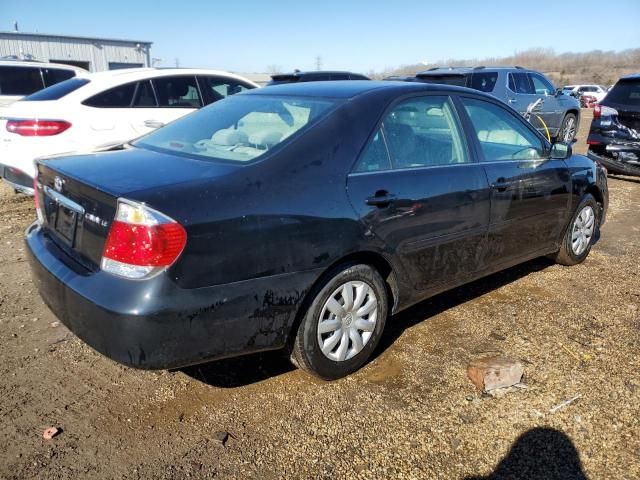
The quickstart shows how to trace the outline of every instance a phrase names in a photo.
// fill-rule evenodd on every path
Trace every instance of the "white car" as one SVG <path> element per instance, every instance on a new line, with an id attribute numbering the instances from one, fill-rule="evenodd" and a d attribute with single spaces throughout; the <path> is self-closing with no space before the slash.
<path id="1" fill-rule="evenodd" d="M 33 192 L 34 160 L 39 157 L 74 152 L 83 152 L 124 143 L 147 133 L 195 110 L 232 94 L 259 86 L 243 77 L 224 72 L 202 69 L 162 69 L 140 68 L 93 73 L 81 78 L 73 78 L 38 92 L 14 103 L 2 112 L 0 119 L 0 176 L 17 190 L 29 194 Z"/>
<path id="2" fill-rule="evenodd" d="M 596 98 L 597 102 L 599 102 L 607 95 L 607 90 L 603 87 L 599 85 L 568 85 L 562 88 L 564 92 L 574 93 L 577 98 L 579 98 L 583 95 L 588 95 L 592 96 Z"/>
<path id="3" fill-rule="evenodd" d="M 6 107 L 18 100 L 35 92 L 58 83 L 76 76 L 80 76 L 88 74 L 87 70 L 77 67 L 63 64 L 16 60 L 0 60 L 0 108 Z"/>

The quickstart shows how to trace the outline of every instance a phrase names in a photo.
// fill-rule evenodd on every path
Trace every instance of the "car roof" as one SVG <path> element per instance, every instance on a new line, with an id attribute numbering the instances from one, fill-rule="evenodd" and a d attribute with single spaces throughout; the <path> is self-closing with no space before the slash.
<path id="1" fill-rule="evenodd" d="M 313 75 L 336 74 L 346 74 L 361 75 L 356 73 L 348 71 L 332 70 L 320 70 L 316 71 L 295 71 L 287 73 L 281 73 L 275 74 L 271 76 L 272 78 L 285 77 L 298 76 Z"/>
<path id="2" fill-rule="evenodd" d="M 402 93 L 408 93 L 416 91 L 443 91 L 480 93 L 476 91 L 461 87 L 438 84 L 430 84 L 418 82 L 362 80 L 341 80 L 337 81 L 325 81 L 281 84 L 262 89 L 256 89 L 244 92 L 241 95 L 269 95 L 322 97 L 331 98 L 351 98 L 374 91 L 382 91 Z"/>
<path id="3" fill-rule="evenodd" d="M 175 75 L 213 75 L 237 80 L 253 86 L 255 88 L 259 87 L 256 83 L 238 75 L 224 71 L 205 69 L 179 68 L 133 68 L 95 72 L 82 76 L 90 81 L 76 90 L 71 92 L 60 99 L 55 101 L 61 101 L 74 103 L 83 101 L 88 98 L 105 90 L 131 82 Z"/>
<path id="4" fill-rule="evenodd" d="M 57 68 L 71 70 L 78 72 L 88 73 L 85 69 L 76 66 L 65 64 L 56 63 L 48 62 L 32 61 L 24 60 L 4 59 L 0 59 L 0 66 L 32 67 L 41 68 Z"/>
<path id="5" fill-rule="evenodd" d="M 480 72 L 484 70 L 507 70 L 511 71 L 515 70 L 520 71 L 530 71 L 530 70 L 520 66 L 478 66 L 474 67 L 434 67 L 424 71 L 418 72 L 415 76 L 428 75 L 436 75 L 446 73 L 461 73 Z"/>

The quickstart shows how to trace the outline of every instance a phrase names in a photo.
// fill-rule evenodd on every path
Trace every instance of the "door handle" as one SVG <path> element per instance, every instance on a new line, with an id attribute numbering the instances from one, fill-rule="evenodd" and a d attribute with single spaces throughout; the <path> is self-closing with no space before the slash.
<path id="1" fill-rule="evenodd" d="M 517 102 L 517 99 L 511 98 L 509 98 L 508 101 L 509 104 L 513 104 Z"/>
<path id="2" fill-rule="evenodd" d="M 370 206 L 375 206 L 379 208 L 385 208 L 395 199 L 395 195 L 391 194 L 385 190 L 380 190 L 375 193 L 375 195 L 367 198 L 365 203 Z"/>
<path id="3" fill-rule="evenodd" d="M 498 179 L 498 180 L 490 185 L 492 190 L 496 190 L 502 192 L 502 191 L 506 191 L 509 187 L 513 185 L 514 182 L 507 181 L 503 179 Z"/>
<path id="4" fill-rule="evenodd" d="M 164 126 L 165 125 L 163 122 L 156 120 L 145 120 L 144 122 L 144 126 L 150 128 L 159 128 Z"/>

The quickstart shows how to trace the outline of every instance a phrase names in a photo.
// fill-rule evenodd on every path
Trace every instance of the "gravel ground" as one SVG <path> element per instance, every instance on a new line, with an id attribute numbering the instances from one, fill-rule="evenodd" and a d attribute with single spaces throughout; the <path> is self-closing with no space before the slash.
<path id="1" fill-rule="evenodd" d="M 333 478 L 640 479 L 640 221 L 640 180 L 610 177 L 611 205 L 602 237 L 585 263 L 568 269 L 539 259 L 428 300 L 391 320 L 375 359 L 361 371 L 339 382 L 322 382 L 294 369 L 280 354 L 274 353 L 216 362 L 176 372 L 143 372 L 122 367 L 92 351 L 61 326 L 36 295 L 25 260 L 22 235 L 33 216 L 31 200 L 0 186 L 0 437 L 0 478 L 17 479 Z M 464 375 L 468 361 L 486 352 L 502 352 L 523 360 L 527 388 L 498 398 L 480 396 Z M 62 428 L 62 433 L 49 442 L 42 439 L 43 429 L 52 425 Z M 552 414 L 550 408 L 579 394 L 578 400 Z M 217 440 L 221 431 L 230 433 L 224 445 Z"/>

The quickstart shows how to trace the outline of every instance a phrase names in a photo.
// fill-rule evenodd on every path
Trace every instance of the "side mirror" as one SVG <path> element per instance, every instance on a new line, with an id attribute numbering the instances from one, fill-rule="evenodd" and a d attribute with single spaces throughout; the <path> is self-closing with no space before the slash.
<path id="1" fill-rule="evenodd" d="M 570 144 L 557 142 L 559 143 L 555 143 L 551 146 L 550 157 L 552 159 L 557 159 L 564 160 L 572 156 L 572 148 Z"/>

